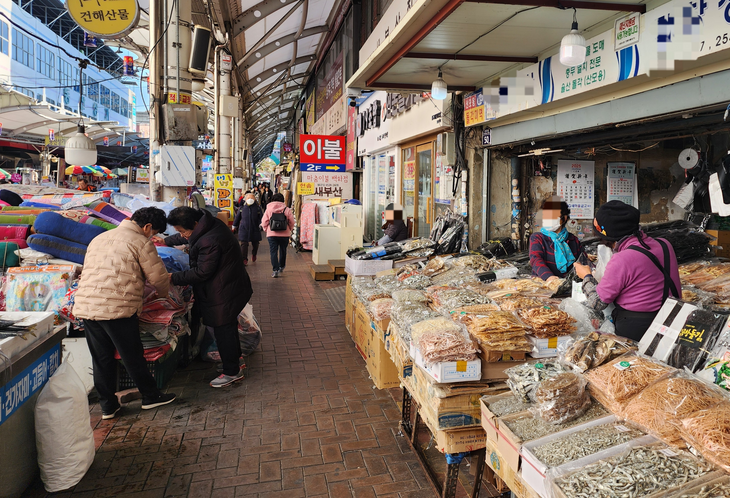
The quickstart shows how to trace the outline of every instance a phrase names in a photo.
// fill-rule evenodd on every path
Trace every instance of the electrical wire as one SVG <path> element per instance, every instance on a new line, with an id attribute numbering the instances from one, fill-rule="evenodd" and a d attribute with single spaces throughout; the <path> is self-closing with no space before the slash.
<path id="1" fill-rule="evenodd" d="M 457 55 L 464 50 L 474 44 L 482 38 L 488 35 L 503 25 L 511 20 L 518 15 L 522 13 L 540 8 L 540 6 L 536 6 L 528 8 L 519 11 L 511 15 L 478 37 L 474 40 L 457 51 L 456 51 L 454 55 Z M 450 59 L 445 62 L 440 66 L 438 67 L 439 71 L 447 64 L 454 59 Z"/>
<path id="2" fill-rule="evenodd" d="M 140 90 L 140 97 L 145 107 L 147 113 L 149 114 L 149 108 L 145 100 L 144 95 L 145 91 L 142 91 L 142 84 L 144 72 L 148 62 L 151 55 L 157 47 L 159 43 L 166 34 L 171 24 L 173 14 L 175 11 L 175 6 L 179 0 L 174 0 L 170 10 L 170 15 L 167 22 L 165 28 L 155 43 L 149 51 L 141 68 L 140 73 L 139 84 Z M 149 82 L 148 84 L 148 92 L 149 90 Z"/>
<path id="3" fill-rule="evenodd" d="M 653 148 L 658 146 L 661 142 L 657 142 L 655 143 L 642 149 L 636 150 L 622 149 L 616 148 L 611 145 L 607 146 L 609 147 L 615 151 L 624 152 L 637 153 L 645 151 Z"/>
<path id="4" fill-rule="evenodd" d="M 41 86 L 24 86 L 15 84 L 15 83 L 11 84 L 7 83 L 2 85 L 6 86 L 10 86 L 29 90 L 34 89 L 53 89 L 74 88 L 80 85 L 69 85 L 47 86 L 45 85 Z M 115 77 L 111 77 L 106 79 L 96 81 L 91 85 L 95 84 L 102 83 L 118 79 Z"/>

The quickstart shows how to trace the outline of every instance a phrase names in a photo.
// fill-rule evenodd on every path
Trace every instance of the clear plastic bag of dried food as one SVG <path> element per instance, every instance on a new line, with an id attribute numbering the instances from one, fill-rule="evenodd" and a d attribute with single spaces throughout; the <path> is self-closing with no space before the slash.
<path id="1" fill-rule="evenodd" d="M 389 274 L 383 275 L 375 278 L 374 281 L 377 286 L 384 292 L 390 294 L 405 287 L 402 284 L 394 273 Z"/>
<path id="2" fill-rule="evenodd" d="M 531 334 L 538 338 L 544 339 L 569 335 L 576 331 L 575 320 L 567 313 L 551 306 L 543 306 L 541 307 L 521 309 L 518 312 L 520 319 L 531 328 Z"/>
<path id="3" fill-rule="evenodd" d="M 428 319 L 442 316 L 427 306 L 422 302 L 408 301 L 410 302 L 400 302 L 396 301 L 391 308 L 391 319 L 397 324 L 404 336 L 410 338 L 411 328 L 412 325 Z"/>
<path id="4" fill-rule="evenodd" d="M 429 366 L 436 363 L 459 361 L 471 361 L 477 358 L 478 348 L 463 326 L 442 317 L 447 322 L 440 322 L 445 327 L 431 327 L 421 333 L 416 333 L 415 329 L 424 323 L 414 325 L 412 329 L 412 338 L 425 362 Z M 434 323 L 440 320 L 436 319 L 429 321 Z"/>
<path id="5" fill-rule="evenodd" d="M 588 334 L 580 334 L 565 343 L 558 346 L 558 357 L 560 361 L 570 366 L 576 371 L 582 373 L 589 369 L 597 367 L 609 361 L 629 352 L 638 350 L 638 344 L 629 339 L 610 334 L 602 334 L 598 332 L 592 332 Z"/>
<path id="6" fill-rule="evenodd" d="M 663 379 L 649 386 L 629 401 L 622 412 L 622 416 L 634 423 L 649 433 L 658 437 L 673 446 L 683 446 L 680 430 L 682 419 L 695 412 L 706 409 L 730 399 L 721 389 L 706 383 L 694 376 L 680 371 L 677 375 Z"/>
<path id="7" fill-rule="evenodd" d="M 626 403 L 632 398 L 650 385 L 676 372 L 676 370 L 653 359 L 631 352 L 614 359 L 597 368 L 589 370 L 584 374 L 588 381 L 591 395 L 614 413 L 622 413 Z"/>
<path id="8" fill-rule="evenodd" d="M 589 333 L 599 329 L 604 321 L 603 314 L 591 309 L 572 298 L 567 298 L 562 300 L 558 308 L 571 316 L 576 320 L 577 332 L 582 333 Z"/>
<path id="9" fill-rule="evenodd" d="M 508 376 L 507 383 L 514 395 L 526 403 L 534 402 L 534 394 L 540 383 L 544 380 L 567 371 L 559 362 L 550 360 L 527 362 L 505 370 L 504 373 Z"/>
<path id="10" fill-rule="evenodd" d="M 390 293 L 383 291 L 378 285 L 374 285 L 371 287 L 367 287 L 361 288 L 358 297 L 366 303 L 378 299 L 391 297 Z"/>
<path id="11" fill-rule="evenodd" d="M 489 303 L 489 299 L 486 296 L 465 288 L 440 287 L 436 289 L 430 294 L 434 307 L 443 314 L 447 314 L 454 310 L 463 306 L 474 305 L 481 305 Z"/>
<path id="12" fill-rule="evenodd" d="M 431 279 L 433 285 L 458 286 L 471 282 L 479 282 L 476 272 L 470 268 L 465 268 L 453 267 L 448 270 L 433 277 Z"/>
<path id="13" fill-rule="evenodd" d="M 694 286 L 682 286 L 682 295 L 681 300 L 704 309 L 711 309 L 716 298 L 716 294 L 704 291 Z M 723 294 L 723 292 L 719 292 L 719 294 Z"/>
<path id="14" fill-rule="evenodd" d="M 414 238 L 399 242 L 402 252 L 406 253 L 417 250 L 430 248 L 434 248 L 437 244 L 436 242 L 427 238 Z"/>
<path id="15" fill-rule="evenodd" d="M 431 282 L 430 278 L 420 272 L 409 275 L 401 280 L 402 287 L 413 289 L 424 289 L 430 286 Z"/>
<path id="16" fill-rule="evenodd" d="M 581 375 L 570 372 L 564 372 L 541 381 L 534 392 L 535 407 L 530 408 L 535 415 L 552 424 L 561 424 L 575 419 L 583 415 L 591 403 L 590 397 L 586 389 L 587 382 Z"/>
<path id="17" fill-rule="evenodd" d="M 663 493 L 681 485 L 709 476 L 716 469 L 706 461 L 687 452 L 671 448 L 650 436 L 645 436 L 605 450 L 593 456 L 587 457 L 547 470 L 547 489 L 551 498 L 615 498 L 619 496 L 640 497 L 665 497 Z"/>
<path id="18" fill-rule="evenodd" d="M 369 308 L 369 312 L 371 316 L 374 320 L 379 321 L 390 318 L 391 314 L 391 310 L 394 303 L 394 300 L 390 298 L 382 298 L 370 302 Z"/>
<path id="19" fill-rule="evenodd" d="M 421 303 L 426 303 L 428 300 L 428 296 L 424 292 L 420 290 L 407 289 L 404 289 L 393 292 L 391 297 L 398 303 L 406 303 L 410 302 Z"/>
<path id="20" fill-rule="evenodd" d="M 695 412 L 682 420 L 682 426 L 681 431 L 684 438 L 705 458 L 721 468 L 726 472 L 730 472 L 730 399 L 708 408 Z"/>

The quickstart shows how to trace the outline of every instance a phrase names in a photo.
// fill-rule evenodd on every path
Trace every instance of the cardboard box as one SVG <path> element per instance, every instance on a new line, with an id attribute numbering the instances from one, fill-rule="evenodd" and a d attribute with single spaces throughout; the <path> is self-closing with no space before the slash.
<path id="1" fill-rule="evenodd" d="M 411 384 L 418 400 L 421 408 L 427 410 L 434 428 L 440 430 L 449 430 L 464 427 L 468 427 L 480 425 L 481 410 L 479 401 L 482 395 L 476 393 L 464 394 L 445 397 L 441 397 L 422 369 L 416 368 L 413 373 L 413 380 Z"/>
<path id="2" fill-rule="evenodd" d="M 340 260 L 329 260 L 328 265 L 335 276 L 346 276 L 347 274 L 345 270 L 345 260 L 344 259 Z"/>
<path id="3" fill-rule="evenodd" d="M 413 342 L 411 343 L 410 354 L 416 364 L 420 367 L 437 382 L 442 383 L 463 382 L 481 380 L 481 363 L 480 359 L 468 361 L 442 362 L 427 366 L 423 358 Z"/>
<path id="4" fill-rule="evenodd" d="M 411 376 L 413 369 L 413 362 L 410 356 L 408 349 L 404 344 L 399 335 L 390 328 L 390 332 L 386 332 L 386 347 L 397 370 L 400 379 L 402 380 Z"/>
<path id="5" fill-rule="evenodd" d="M 526 357 L 526 352 L 494 351 L 489 351 L 481 350 L 479 354 L 480 359 L 484 362 L 492 363 L 501 362 L 515 362 L 524 361 Z"/>
<path id="6" fill-rule="evenodd" d="M 346 306 L 345 315 L 345 324 L 347 329 L 352 337 L 352 332 L 354 320 L 354 311 L 355 307 L 354 296 L 352 290 L 351 282 L 351 278 L 348 277 L 346 288 L 346 297 L 345 302 Z"/>
<path id="7" fill-rule="evenodd" d="M 545 339 L 540 339 L 529 334 L 527 337 L 533 345 L 534 351 L 530 354 L 534 358 L 542 358 L 557 357 L 558 353 L 558 349 L 572 340 L 570 335 Z"/>
<path id="8" fill-rule="evenodd" d="M 381 337 L 385 336 L 385 331 L 387 331 L 390 323 L 391 322 L 391 318 L 389 317 L 382 320 L 373 320 L 373 322 L 374 326 L 378 328 L 381 334 Z"/>
<path id="9" fill-rule="evenodd" d="M 523 441 L 511 431 L 509 427 L 503 422 L 527 416 L 532 416 L 531 412 L 527 411 L 501 417 L 498 426 L 497 431 L 498 435 L 497 440 L 497 447 L 503 459 L 504 463 L 512 468 L 516 474 L 519 471 L 521 462 L 521 450 Z"/>
<path id="10" fill-rule="evenodd" d="M 442 453 L 447 453 L 451 454 L 456 453 L 467 452 L 485 448 L 487 441 L 486 434 L 481 426 L 467 428 L 463 429 L 445 430 L 438 430 L 429 425 L 430 421 L 426 418 L 422 417 L 431 432 L 437 450 Z"/>
<path id="11" fill-rule="evenodd" d="M 512 361 L 488 362 L 482 361 L 481 364 L 481 378 L 485 380 L 500 380 L 507 379 L 507 375 L 503 372 L 510 368 L 524 363 L 527 360 Z"/>
<path id="12" fill-rule="evenodd" d="M 492 470 L 507 486 L 512 492 L 514 496 L 521 498 L 536 498 L 538 495 L 532 489 L 525 485 L 519 474 L 514 468 L 507 465 L 498 447 L 496 442 L 488 439 L 486 449 L 486 463 Z"/>
<path id="13" fill-rule="evenodd" d="M 370 318 L 365 308 L 365 306 L 361 301 L 357 300 L 355 311 L 354 324 L 352 337 L 355 344 L 363 359 L 367 360 L 368 341 L 370 334 Z"/>
<path id="14" fill-rule="evenodd" d="M 398 371 L 388 352 L 380 330 L 370 321 L 366 363 L 368 371 L 375 385 L 379 389 L 384 389 L 397 387 L 401 384 L 398 375 Z"/>
<path id="15" fill-rule="evenodd" d="M 730 249 L 730 231 L 726 230 L 706 230 L 706 233 L 716 238 L 712 242 L 711 240 L 710 245 L 722 247 L 724 249 Z"/>
<path id="16" fill-rule="evenodd" d="M 495 401 L 515 396 L 511 391 L 506 393 L 490 396 L 482 396 L 480 400 L 481 423 L 489 439 L 496 442 L 498 438 L 498 431 L 499 425 L 498 416 L 493 413 L 488 406 Z"/>

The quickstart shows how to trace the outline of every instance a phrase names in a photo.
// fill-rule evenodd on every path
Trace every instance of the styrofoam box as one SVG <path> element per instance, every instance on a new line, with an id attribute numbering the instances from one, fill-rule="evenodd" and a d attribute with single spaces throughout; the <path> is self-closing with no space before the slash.
<path id="1" fill-rule="evenodd" d="M 32 345 L 40 339 L 50 333 L 53 329 L 55 314 L 52 312 L 0 312 L 0 320 L 7 320 L 18 321 L 17 325 L 26 326 L 30 326 L 32 334 L 27 334 L 23 337 L 11 337 L 4 339 L 0 339 L 0 351 L 10 359 Z"/>
<path id="2" fill-rule="evenodd" d="M 411 343 L 410 350 L 410 354 L 416 364 L 438 383 L 451 383 L 481 380 L 481 360 L 478 359 L 470 361 L 450 362 L 442 362 L 427 366 L 420 352 L 416 347 L 414 343 Z"/>
<path id="3" fill-rule="evenodd" d="M 529 354 L 534 358 L 541 358 L 556 357 L 558 354 L 558 349 L 573 338 L 569 335 L 558 337 L 543 339 L 538 338 L 528 334 L 527 337 L 533 346 L 533 352 Z"/>
<path id="4" fill-rule="evenodd" d="M 373 276 L 382 271 L 393 268 L 393 260 L 387 260 L 383 261 L 379 260 L 355 260 L 346 255 L 345 262 L 345 272 L 352 276 Z"/>

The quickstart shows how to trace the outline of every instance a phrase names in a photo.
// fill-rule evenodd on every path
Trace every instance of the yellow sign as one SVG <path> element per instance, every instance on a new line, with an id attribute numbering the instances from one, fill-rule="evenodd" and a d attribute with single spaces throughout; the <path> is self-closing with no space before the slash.
<path id="1" fill-rule="evenodd" d="M 215 197 L 215 206 L 222 210 L 229 212 L 229 220 L 233 220 L 234 211 L 233 186 L 232 174 L 216 174 L 214 179 Z"/>
<path id="2" fill-rule="evenodd" d="M 73 19 L 84 31 L 102 38 L 118 38 L 124 36 L 136 27 L 140 14 L 140 10 L 136 0 L 66 0 L 66 8 Z"/>
<path id="3" fill-rule="evenodd" d="M 67 139 L 67 137 L 57 135 L 53 138 L 55 139 L 51 141 L 49 136 L 45 136 L 45 145 L 48 146 L 65 146 Z"/>
<path id="4" fill-rule="evenodd" d="M 297 185 L 297 195 L 314 195 L 315 184 L 312 182 L 299 182 Z"/>
<path id="5" fill-rule="evenodd" d="M 486 121 L 485 114 L 485 107 L 486 106 L 483 105 L 470 109 L 464 111 L 465 122 L 465 126 L 469 127 L 482 122 Z"/>

